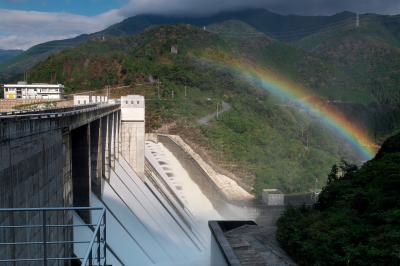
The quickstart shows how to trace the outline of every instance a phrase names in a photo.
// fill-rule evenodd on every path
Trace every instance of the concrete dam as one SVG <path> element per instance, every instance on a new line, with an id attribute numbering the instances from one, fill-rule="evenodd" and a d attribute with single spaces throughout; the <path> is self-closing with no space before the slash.
<path id="1" fill-rule="evenodd" d="M 208 220 L 247 219 L 255 215 L 251 208 L 230 204 L 218 190 L 217 186 L 206 177 L 206 173 L 168 136 L 158 136 L 146 139 L 145 128 L 144 98 L 140 96 L 121 97 L 121 103 L 76 106 L 64 108 L 0 114 L 0 265 L 204 265 L 227 265 L 221 253 L 211 251 L 217 247 L 212 241 Z"/>

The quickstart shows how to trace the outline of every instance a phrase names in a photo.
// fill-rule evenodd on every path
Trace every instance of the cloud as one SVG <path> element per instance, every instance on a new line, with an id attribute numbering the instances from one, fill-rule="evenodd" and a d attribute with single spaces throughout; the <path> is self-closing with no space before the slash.
<path id="1" fill-rule="evenodd" d="M 130 16 L 144 13 L 184 15 L 207 15 L 226 10 L 233 10 L 243 8 L 264 8 L 284 14 L 320 15 L 318 14 L 328 15 L 346 10 L 363 13 L 400 14 L 400 0 L 394 0 L 201 0 L 129 0 L 127 4 L 119 9 L 114 9 L 96 16 L 86 16 L 67 13 L 58 13 L 27 11 L 23 11 L 0 9 L 0 49 L 26 49 L 36 44 L 52 40 L 68 38 L 82 34 L 95 32 L 103 29 Z M 22 0 L 8 0 L 12 1 L 24 1 Z"/>
<path id="2" fill-rule="evenodd" d="M 119 10 L 113 10 L 93 17 L 77 15 L 66 13 L 53 13 L 47 12 L 25 11 L 0 9 L 0 16 L 1 20 L 0 27 L 0 49 L 26 49 L 34 45 L 48 41 L 69 38 L 85 33 L 92 33 L 103 29 L 106 27 L 123 19 L 119 14 Z"/>
<path id="3" fill-rule="evenodd" d="M 400 14 L 400 0 L 204 0 L 200 1 L 196 0 L 132 0 L 124 7 L 119 11 L 123 15 L 132 15 L 140 13 L 155 13 L 178 14 L 196 14 L 201 15 L 219 12 L 225 10 L 232 10 L 242 8 L 264 8 L 284 14 L 322 15 L 334 14 L 345 10 L 350 11 L 364 13 Z"/>

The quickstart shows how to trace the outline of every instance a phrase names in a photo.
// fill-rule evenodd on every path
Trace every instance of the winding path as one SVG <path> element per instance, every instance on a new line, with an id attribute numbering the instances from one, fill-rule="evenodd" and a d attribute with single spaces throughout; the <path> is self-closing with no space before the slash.
<path id="1" fill-rule="evenodd" d="M 217 114 L 219 115 L 230 110 L 231 108 L 230 104 L 226 102 L 222 101 L 222 108 L 217 112 L 215 112 L 211 114 L 209 114 L 197 120 L 200 125 L 206 125 L 213 119 L 217 116 Z"/>

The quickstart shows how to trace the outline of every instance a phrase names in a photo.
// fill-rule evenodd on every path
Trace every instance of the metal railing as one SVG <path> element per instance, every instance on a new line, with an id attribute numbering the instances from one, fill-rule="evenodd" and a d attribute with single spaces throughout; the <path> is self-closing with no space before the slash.
<path id="1" fill-rule="evenodd" d="M 63 265 L 68 261 L 79 260 L 81 264 L 90 266 L 99 265 L 105 266 L 107 261 L 106 240 L 106 210 L 101 207 L 68 207 L 66 208 L 14 208 L 0 209 L 0 265 Z M 76 222 L 75 216 L 85 212 L 96 217 L 96 223 Z M 78 231 L 84 227 L 88 227 L 91 233 L 88 237 L 82 237 L 85 239 L 74 240 L 74 230 L 81 232 L 86 230 Z M 85 256 L 76 257 L 73 251 L 77 248 L 81 248 L 80 253 L 85 254 Z"/>
<path id="2" fill-rule="evenodd" d="M 89 245 L 88 249 L 84 258 L 81 265 L 90 265 L 88 266 L 97 265 L 101 265 L 106 266 L 106 256 L 107 252 L 106 247 L 106 212 L 104 208 L 99 218 L 91 239 Z"/>
<path id="3" fill-rule="evenodd" d="M 35 111 L 18 111 L 12 112 L 0 113 L 0 119 L 13 119 L 17 118 L 22 119 L 28 119 L 49 118 L 62 117 L 79 114 L 109 107 L 116 106 L 121 106 L 116 103 L 114 104 L 93 104 L 77 106 L 51 109 L 51 108 Z"/>

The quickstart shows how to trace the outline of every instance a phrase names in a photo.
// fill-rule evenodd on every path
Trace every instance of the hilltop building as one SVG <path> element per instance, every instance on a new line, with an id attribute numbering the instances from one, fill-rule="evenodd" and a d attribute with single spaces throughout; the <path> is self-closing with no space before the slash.
<path id="1" fill-rule="evenodd" d="M 54 100 L 58 100 L 63 99 L 64 91 L 64 85 L 60 84 L 48 84 L 40 83 L 28 84 L 25 82 L 19 82 L 16 84 L 4 84 L 4 99 L 33 99 Z"/>

